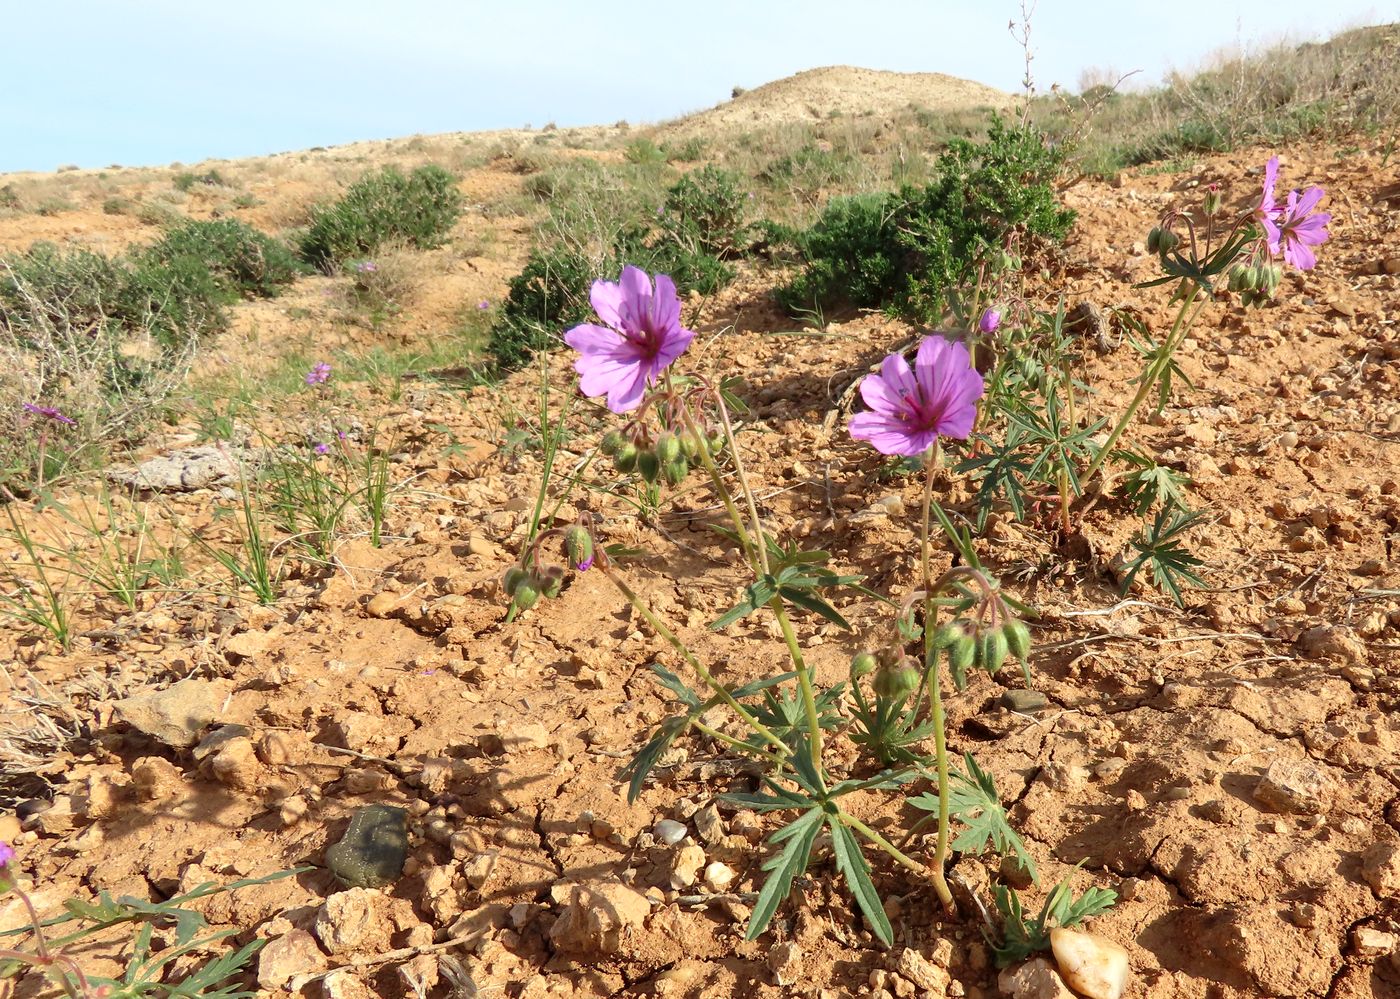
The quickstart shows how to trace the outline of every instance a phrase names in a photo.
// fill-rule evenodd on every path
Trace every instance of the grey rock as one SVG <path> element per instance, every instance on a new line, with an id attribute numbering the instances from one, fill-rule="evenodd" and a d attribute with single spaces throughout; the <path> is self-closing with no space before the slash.
<path id="1" fill-rule="evenodd" d="M 134 466 L 112 469 L 108 474 L 112 480 L 133 488 L 163 492 L 185 492 L 222 486 L 238 482 L 241 477 L 241 469 L 252 457 L 246 452 L 216 445 L 207 445 L 177 450 L 148 459 Z"/>
<path id="2" fill-rule="evenodd" d="M 356 810 L 342 839 L 326 850 L 326 864 L 338 879 L 348 887 L 375 888 L 390 884 L 402 874 L 408 848 L 407 833 L 407 813 L 405 809 L 387 805 L 369 805 Z"/>
<path id="3" fill-rule="evenodd" d="M 145 692 L 114 702 L 115 718 L 172 748 L 187 748 L 195 745 L 204 728 L 219 717 L 231 689 L 229 681 L 192 679 L 180 681 L 162 690 Z"/>
<path id="4" fill-rule="evenodd" d="M 1000 698 L 1000 704 L 1011 711 L 1026 714 L 1033 714 L 1045 710 L 1049 705 L 1048 698 L 1042 692 L 1026 689 L 1011 689 L 1004 691 Z"/>

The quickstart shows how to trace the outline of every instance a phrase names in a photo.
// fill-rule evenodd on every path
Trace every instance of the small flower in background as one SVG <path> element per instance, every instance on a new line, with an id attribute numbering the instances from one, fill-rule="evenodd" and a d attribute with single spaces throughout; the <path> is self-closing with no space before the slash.
<path id="1" fill-rule="evenodd" d="M 326 455 L 331 449 L 329 444 L 324 442 L 316 444 L 313 450 L 318 455 Z"/>
<path id="2" fill-rule="evenodd" d="M 75 425 L 75 421 L 64 414 L 56 408 L 27 403 L 22 403 L 22 408 L 29 413 L 66 425 Z"/>
<path id="3" fill-rule="evenodd" d="M 13 848 L 5 841 L 0 841 L 0 868 L 5 868 L 16 858 L 16 854 Z"/>
<path id="4" fill-rule="evenodd" d="M 999 311 L 993 308 L 987 308 L 982 313 L 978 322 L 978 328 L 982 333 L 989 334 L 994 332 L 999 328 L 1001 321 L 1001 315 Z"/>
<path id="5" fill-rule="evenodd" d="M 377 265 L 372 261 L 359 261 L 354 266 L 354 270 L 361 274 L 377 272 Z"/>
<path id="6" fill-rule="evenodd" d="M 1289 192 L 1285 206 L 1281 207 L 1276 202 L 1276 191 L 1279 163 L 1276 155 L 1266 163 L 1262 197 L 1256 214 L 1264 230 L 1270 255 L 1282 255 L 1286 263 L 1301 270 L 1309 270 L 1316 266 L 1316 257 L 1311 248 L 1327 241 L 1331 237 L 1326 228 L 1332 216 L 1328 213 L 1314 211 L 1326 191 L 1316 185 L 1301 193 L 1295 190 Z"/>
<path id="7" fill-rule="evenodd" d="M 343 441 L 347 439 L 347 433 L 343 430 L 337 430 L 336 433 L 337 439 Z"/>
<path id="8" fill-rule="evenodd" d="M 567 331 L 564 341 L 582 355 L 575 361 L 582 391 L 587 397 L 607 396 L 607 406 L 615 413 L 626 413 L 638 407 L 648 386 L 687 348 L 695 334 L 680 325 L 680 304 L 674 283 L 668 275 L 656 274 L 654 284 L 647 272 L 628 264 L 618 282 L 594 281 L 590 294 L 591 304 L 606 326 L 583 323 Z"/>
<path id="9" fill-rule="evenodd" d="M 973 368 L 967 347 L 936 335 L 925 338 L 919 346 L 913 370 L 901 354 L 891 354 L 884 360 L 879 373 L 867 376 L 860 385 L 861 396 L 871 411 L 854 415 L 848 423 L 852 438 L 866 441 L 883 454 L 911 457 L 926 452 L 940 435 L 963 440 L 971 433 L 976 414 L 976 402 L 984 393 L 982 376 Z"/>
<path id="10" fill-rule="evenodd" d="M 317 363 L 305 376 L 305 383 L 308 385 L 313 385 L 325 383 L 330 379 L 332 369 L 330 364 L 326 362 Z"/>
<path id="11" fill-rule="evenodd" d="M 485 298 L 478 303 L 477 308 L 480 310 L 488 310 L 491 306 L 490 301 Z"/>

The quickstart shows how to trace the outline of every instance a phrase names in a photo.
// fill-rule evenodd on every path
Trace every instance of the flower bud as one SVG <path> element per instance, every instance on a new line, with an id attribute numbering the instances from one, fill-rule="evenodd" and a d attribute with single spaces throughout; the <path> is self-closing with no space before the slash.
<path id="1" fill-rule="evenodd" d="M 863 651 L 852 657 L 849 670 L 849 675 L 852 682 L 873 672 L 878 664 L 875 655 L 869 651 Z"/>
<path id="2" fill-rule="evenodd" d="M 991 674 L 999 669 L 1009 654 L 1008 642 L 1002 631 L 993 629 L 986 632 L 979 637 L 977 654 L 979 667 Z"/>
<path id="3" fill-rule="evenodd" d="M 663 465 L 669 464 L 681 456 L 681 443 L 677 437 L 669 433 L 662 433 L 656 442 L 655 449 L 658 460 Z"/>
<path id="4" fill-rule="evenodd" d="M 636 466 L 645 481 L 649 483 L 656 483 L 660 473 L 660 462 L 658 456 L 654 450 L 640 450 L 637 456 Z"/>
<path id="5" fill-rule="evenodd" d="M 677 486 L 684 480 L 690 471 L 689 462 L 683 454 L 663 466 L 663 475 L 667 483 L 672 486 Z"/>
<path id="6" fill-rule="evenodd" d="M 521 582 L 527 578 L 525 570 L 518 565 L 512 565 L 504 574 L 502 581 L 502 587 L 505 593 L 509 596 L 514 596 L 516 590 Z"/>
<path id="7" fill-rule="evenodd" d="M 580 571 L 585 571 L 593 565 L 594 551 L 593 540 L 588 530 L 580 524 L 572 524 L 564 531 L 564 547 L 570 568 Z"/>
<path id="8" fill-rule="evenodd" d="M 1020 619 L 1010 619 L 1006 623 L 1001 630 L 1010 651 L 1023 665 L 1028 659 L 1031 646 L 1031 638 L 1029 629 Z"/>
<path id="9" fill-rule="evenodd" d="M 564 578 L 564 568 L 557 565 L 550 565 L 542 569 L 538 575 L 538 590 L 544 596 L 551 599 L 558 597 L 562 589 Z"/>
<path id="10" fill-rule="evenodd" d="M 960 690 L 965 686 L 967 672 L 973 665 L 976 660 L 977 652 L 977 641 L 974 636 L 967 634 L 962 634 L 947 650 L 949 668 L 953 678 L 956 688 Z"/>
<path id="11" fill-rule="evenodd" d="M 695 434 L 687 433 L 681 439 L 682 449 L 685 456 L 692 462 L 698 459 L 700 454 L 700 440 Z"/>
<path id="12" fill-rule="evenodd" d="M 626 440 L 620 432 L 616 431 L 609 431 L 602 439 L 599 446 L 602 453 L 607 456 L 611 457 L 617 455 L 624 444 Z"/>
<path id="13" fill-rule="evenodd" d="M 1205 196 L 1203 206 L 1206 217 L 1213 217 L 1220 211 L 1221 205 L 1221 195 L 1213 184 Z"/>
<path id="14" fill-rule="evenodd" d="M 929 648 L 934 651 L 939 651 L 950 647 L 966 634 L 962 622 L 954 621 L 940 627 L 929 639 Z"/>
<path id="15" fill-rule="evenodd" d="M 513 595 L 513 602 L 521 611 L 528 610 L 536 604 L 541 593 L 536 587 L 532 579 L 524 579 L 517 586 Z"/>
<path id="16" fill-rule="evenodd" d="M 1149 253 L 1158 253 L 1160 249 L 1160 243 L 1162 232 L 1161 228 L 1155 226 L 1150 229 L 1146 239 L 1146 248 Z"/>
<path id="17" fill-rule="evenodd" d="M 710 436 L 707 441 L 711 455 L 715 455 L 721 453 L 725 445 L 725 438 L 722 433 L 717 433 Z"/>
<path id="18" fill-rule="evenodd" d="M 1161 229 L 1158 244 L 1159 252 L 1164 254 L 1172 251 L 1180 242 L 1179 237 L 1169 229 Z"/>
<path id="19" fill-rule="evenodd" d="M 630 441 L 625 441 L 614 456 L 614 465 L 619 472 L 627 473 L 632 471 L 636 466 L 639 451 L 636 445 Z"/>
<path id="20" fill-rule="evenodd" d="M 902 699 L 907 697 L 917 689 L 919 683 L 920 671 L 907 663 L 893 668 L 882 669 L 876 673 L 872 685 L 875 692 L 878 696 L 889 699 Z"/>
<path id="21" fill-rule="evenodd" d="M 985 334 L 990 334 L 994 332 L 999 328 L 1001 321 L 1001 315 L 999 311 L 993 308 L 987 308 L 982 313 L 979 319 L 978 326 L 979 330 Z"/>

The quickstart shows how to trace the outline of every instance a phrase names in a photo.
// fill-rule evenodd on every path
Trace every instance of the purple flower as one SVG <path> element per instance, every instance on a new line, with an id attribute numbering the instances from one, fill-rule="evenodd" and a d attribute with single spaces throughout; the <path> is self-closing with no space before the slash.
<path id="1" fill-rule="evenodd" d="M 993 308 L 987 308 L 982 313 L 979 319 L 978 326 L 979 330 L 985 334 L 990 334 L 994 332 L 999 328 L 1001 321 L 1001 315 L 999 311 Z"/>
<path id="2" fill-rule="evenodd" d="M 1278 212 L 1275 202 L 1275 191 L 1279 166 L 1278 156 L 1274 156 L 1266 163 L 1262 197 L 1260 205 L 1257 211 L 1261 220 L 1275 218 Z"/>
<path id="3" fill-rule="evenodd" d="M 1326 226 L 1332 216 L 1328 213 L 1314 211 L 1325 193 L 1324 188 L 1313 186 L 1301 194 L 1290 190 L 1285 208 L 1277 210 L 1274 218 L 1264 214 L 1261 219 L 1271 254 L 1281 253 L 1286 263 L 1301 270 L 1309 270 L 1316 266 L 1316 257 L 1311 247 L 1327 242 L 1329 235 Z"/>
<path id="4" fill-rule="evenodd" d="M 971 433 L 976 414 L 976 402 L 983 394 L 983 377 L 973 368 L 967 347 L 936 335 L 925 338 L 920 344 L 912 371 L 902 354 L 887 355 L 878 374 L 868 375 L 861 383 L 861 396 L 871 411 L 855 414 L 848 423 L 852 438 L 867 441 L 878 451 L 888 455 L 917 456 L 929 449 L 940 435 L 963 440 Z"/>
<path id="5" fill-rule="evenodd" d="M 372 273 L 377 272 L 377 265 L 372 261 L 362 261 L 355 264 L 354 268 L 357 273 Z"/>
<path id="6" fill-rule="evenodd" d="M 322 362 L 315 365 L 305 376 L 305 384 L 310 385 L 321 384 L 327 382 L 331 376 L 331 364 Z"/>
<path id="7" fill-rule="evenodd" d="M 589 570 L 593 564 L 594 560 L 593 555 L 579 561 L 576 567 L 576 571 L 580 572 L 584 572 Z"/>
<path id="8" fill-rule="evenodd" d="M 4 869 L 12 861 L 16 858 L 16 854 L 13 848 L 6 842 L 0 840 L 0 869 Z"/>
<path id="9" fill-rule="evenodd" d="M 24 410 L 32 414 L 44 417 L 55 422 L 67 425 L 75 425 L 75 421 L 64 414 L 58 409 L 54 407 L 42 406 L 25 402 L 21 405 Z"/>
<path id="10" fill-rule="evenodd" d="M 630 264 L 623 269 L 619 282 L 594 281 L 590 294 L 591 304 L 606 326 L 582 324 L 569 330 L 563 339 L 582 355 L 574 362 L 583 393 L 591 398 L 606 394 L 608 406 L 614 413 L 625 413 L 638 407 L 649 384 L 687 348 L 695 333 L 680 326 L 680 304 L 673 280 L 664 274 L 656 274 L 654 284 L 649 274 Z"/>
<path id="11" fill-rule="evenodd" d="M 322 442 L 315 445 L 313 450 L 318 455 L 324 455 L 330 452 L 330 444 Z"/>
<path id="12" fill-rule="evenodd" d="M 490 300 L 483 299 L 478 303 L 477 308 L 480 310 L 488 310 L 490 307 Z"/>

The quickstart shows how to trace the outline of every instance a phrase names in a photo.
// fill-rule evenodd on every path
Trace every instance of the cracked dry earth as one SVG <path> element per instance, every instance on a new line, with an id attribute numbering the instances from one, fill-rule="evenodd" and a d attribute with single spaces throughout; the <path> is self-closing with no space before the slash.
<path id="1" fill-rule="evenodd" d="M 763 939 L 744 943 L 745 896 L 760 883 L 766 822 L 717 801 L 723 792 L 754 787 L 753 774 L 712 745 L 692 741 L 668 757 L 635 806 L 627 806 L 618 770 L 668 708 L 646 667 L 673 658 L 595 571 L 506 626 L 497 582 L 521 543 L 540 468 L 536 455 L 497 449 L 509 412 L 530 409 L 536 386 L 529 375 L 464 394 L 417 388 L 389 416 L 417 440 L 401 473 L 420 476 L 394 509 L 395 542 L 377 550 L 352 540 L 340 552 L 347 571 L 303 573 L 272 608 L 159 607 L 110 622 L 69 657 L 39 656 L 13 636 L 3 654 L 34 659 L 11 672 L 62 693 L 83 733 L 46 772 L 54 807 L 26 820 L 19 862 L 45 904 L 98 889 L 155 898 L 195 884 L 310 864 L 307 874 L 201 902 L 211 922 L 271 939 L 259 982 L 271 995 L 311 974 L 304 995 L 449 995 L 439 954 L 455 956 L 483 996 L 997 996 L 996 976 L 971 894 L 985 899 L 996 858 L 957 859 L 963 919 L 941 920 L 929 889 L 890 864 L 874 865 L 898 938 L 886 952 L 861 925 L 827 861 L 813 867 Z M 1400 996 L 1400 596 L 1400 209 L 1395 165 L 1322 145 L 1287 158 L 1284 177 L 1329 188 L 1334 234 L 1315 271 L 1286 278 L 1281 306 L 1248 313 L 1214 303 L 1181 354 L 1193 384 L 1130 436 L 1193 479 L 1191 500 L 1214 517 L 1191 538 L 1210 589 L 1188 591 L 1185 611 L 1150 589 L 1121 596 L 1112 565 L 1137 523 L 1117 502 L 1100 498 L 1073 539 L 997 519 L 978 550 L 1009 588 L 1041 609 L 1031 667 L 1048 708 L 1027 716 L 1000 706 L 1020 671 L 976 679 L 951 701 L 951 743 L 991 771 L 1049 884 L 1082 863 L 1076 884 L 1115 887 L 1123 900 L 1092 927 L 1131 952 L 1131 995 L 1156 999 Z M 838 391 L 912 331 L 880 316 L 851 317 L 822 338 L 768 335 L 789 328 L 767 302 L 768 282 L 750 275 L 694 316 L 700 363 L 743 374 L 753 411 L 741 442 L 768 520 L 880 589 L 902 594 L 915 585 L 917 482 L 883 475 L 880 457 L 822 424 Z M 716 635 L 706 627 L 744 582 L 734 555 L 716 542 L 714 497 L 693 475 L 654 528 L 602 493 L 586 494 L 608 540 L 644 551 L 624 573 L 727 682 L 782 670 L 781 646 L 757 616 Z M 1169 320 L 1164 293 L 1130 288 L 1154 272 L 1141 240 L 1158 213 L 1198 182 L 1221 181 L 1244 202 L 1267 151 L 1213 158 L 1189 174 L 1126 175 L 1120 186 L 1084 183 L 1066 192 L 1081 221 L 1042 299 L 1133 307 L 1159 331 Z M 391 887 L 345 891 L 321 865 L 355 808 L 371 802 L 403 806 L 410 814 L 409 862 Z M 116 698 L 187 677 L 213 686 L 218 752 L 172 748 L 125 725 Z M 807 618 L 800 636 L 824 684 L 842 680 L 859 639 Z M 1121 404 L 1137 357 L 1127 345 L 1087 356 L 1097 413 Z M 855 809 L 876 827 L 898 830 L 912 818 L 873 796 Z M 874 631 L 885 619 L 871 600 L 838 601 L 859 631 Z M 577 410 L 575 446 L 591 446 L 607 423 L 597 407 Z M 701 872 L 717 861 L 737 875 L 717 893 Z M 453 946 L 382 962 L 378 954 L 437 941 Z M 945 504 L 967 510 L 968 485 L 949 478 Z M 474 446 L 448 455 L 437 424 Z"/>

